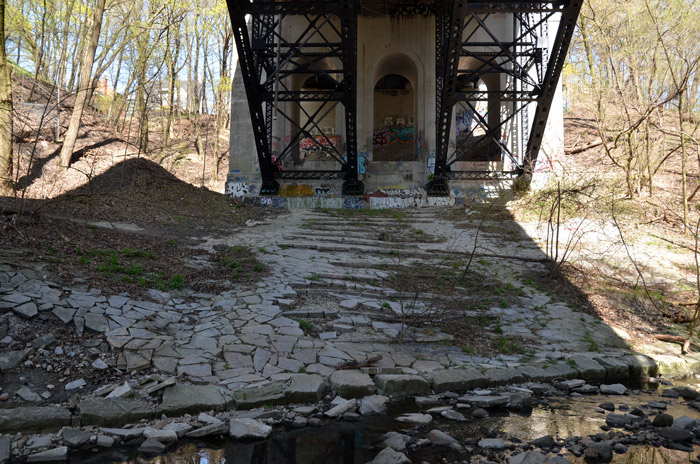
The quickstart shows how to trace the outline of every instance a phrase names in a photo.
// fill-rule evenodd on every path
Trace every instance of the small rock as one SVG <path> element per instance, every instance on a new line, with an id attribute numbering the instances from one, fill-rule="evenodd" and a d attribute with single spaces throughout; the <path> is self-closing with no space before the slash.
<path id="1" fill-rule="evenodd" d="M 241 418 L 239 419 L 232 419 L 230 423 L 229 435 L 233 438 L 239 439 L 244 438 L 267 438 L 270 434 L 273 428 L 257 420 L 246 418 Z"/>
<path id="2" fill-rule="evenodd" d="M 429 433 L 428 438 L 432 444 L 437 445 L 451 445 L 455 443 L 458 443 L 457 439 L 446 433 L 436 429 L 434 429 Z"/>
<path id="3" fill-rule="evenodd" d="M 672 415 L 663 413 L 655 416 L 652 423 L 653 427 L 670 427 L 673 423 L 674 419 Z"/>
<path id="4" fill-rule="evenodd" d="M 471 416 L 477 418 L 485 418 L 489 416 L 489 412 L 482 408 L 477 408 L 471 411 Z"/>
<path id="5" fill-rule="evenodd" d="M 546 435 L 542 437 L 541 437 L 530 442 L 528 443 L 536 447 L 541 448 L 552 448 L 556 444 L 552 436 L 550 435 Z"/>
<path id="6" fill-rule="evenodd" d="M 385 448 L 371 461 L 366 464 L 410 464 L 411 462 L 406 456 L 405 454 L 395 451 L 390 448 Z"/>
<path id="7" fill-rule="evenodd" d="M 462 414 L 454 410 L 450 409 L 451 410 L 446 410 L 441 412 L 440 415 L 450 420 L 458 421 L 459 422 L 463 422 L 467 421 L 466 417 Z"/>
<path id="8" fill-rule="evenodd" d="M 623 385 L 618 383 L 619 384 L 603 385 L 600 386 L 600 390 L 601 394 L 623 395 L 627 392 L 627 388 Z"/>
<path id="9" fill-rule="evenodd" d="M 359 412 L 363 415 L 367 415 L 382 414 L 386 411 L 386 404 L 390 398 L 380 395 L 372 395 L 363 398 L 360 402 Z"/>
<path id="10" fill-rule="evenodd" d="M 620 443 L 616 443 L 613 447 L 614 452 L 618 454 L 624 454 L 626 451 L 627 453 L 627 448 L 624 444 Z"/>
<path id="11" fill-rule="evenodd" d="M 607 402 L 609 403 L 603 403 L 599 405 L 600 408 L 605 410 L 607 411 L 614 412 L 615 410 L 615 406 L 613 403 Z"/>
<path id="12" fill-rule="evenodd" d="M 478 441 L 478 446 L 485 449 L 497 450 L 501 450 L 505 449 L 505 444 L 503 440 L 495 438 L 485 438 L 487 439 L 482 439 Z"/>
<path id="13" fill-rule="evenodd" d="M 65 391 L 69 391 L 81 388 L 85 386 L 86 385 L 86 381 L 85 380 L 81 378 L 71 382 L 65 385 Z"/>
<path id="14" fill-rule="evenodd" d="M 98 436 L 98 437 L 96 442 L 97 446 L 105 448 L 110 448 L 114 445 L 115 441 L 114 437 L 107 436 L 103 435 Z"/>
<path id="15" fill-rule="evenodd" d="M 92 363 L 92 367 L 99 370 L 104 370 L 108 368 L 109 367 L 102 359 L 98 358 Z"/>
<path id="16" fill-rule="evenodd" d="M 137 450 L 141 453 L 155 455 L 163 453 L 167 447 L 166 445 L 162 443 L 157 440 L 151 438 L 147 438 L 141 445 Z"/>
<path id="17" fill-rule="evenodd" d="M 65 428 L 62 432 L 62 437 L 65 444 L 72 447 L 78 447 L 86 443 L 90 440 L 91 434 L 87 432 L 77 429 L 69 428 Z"/>

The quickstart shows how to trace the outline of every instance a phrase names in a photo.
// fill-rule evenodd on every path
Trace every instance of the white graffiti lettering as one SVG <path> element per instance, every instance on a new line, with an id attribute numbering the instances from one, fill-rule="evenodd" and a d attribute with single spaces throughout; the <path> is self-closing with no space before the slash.
<path id="1" fill-rule="evenodd" d="M 249 190 L 248 186 L 246 182 L 234 182 L 227 184 L 226 190 L 226 194 L 238 198 L 242 197 L 249 194 Z"/>

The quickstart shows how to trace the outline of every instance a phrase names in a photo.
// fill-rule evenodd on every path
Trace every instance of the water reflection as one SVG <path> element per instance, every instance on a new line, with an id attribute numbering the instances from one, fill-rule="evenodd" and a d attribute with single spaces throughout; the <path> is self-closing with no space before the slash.
<path id="1" fill-rule="evenodd" d="M 378 453 L 375 446 L 383 440 L 382 436 L 388 431 L 400 431 L 406 425 L 397 423 L 394 419 L 399 414 L 419 411 L 414 402 L 391 405 L 388 415 L 367 417 L 360 422 L 331 422 L 319 428 L 294 429 L 277 433 L 269 440 L 238 442 L 221 439 L 186 443 L 166 455 L 150 459 L 134 456 L 127 460 L 103 458 L 100 462 L 127 462 L 131 464 L 342 464 L 367 463 Z M 462 423 L 451 422 L 438 416 L 430 425 L 421 428 L 416 438 L 424 438 L 433 427 L 442 430 L 461 440 L 484 437 L 488 430 L 496 430 L 501 437 L 516 437 L 525 442 L 547 435 L 561 438 L 592 435 L 600 432 L 606 415 L 593 410 L 602 402 L 613 402 L 618 407 L 623 403 L 629 404 L 630 408 L 659 400 L 658 392 L 623 397 L 589 396 L 574 399 L 565 397 L 549 397 L 547 406 L 538 406 L 528 413 L 514 413 L 503 410 L 491 410 L 491 417 Z M 666 463 L 689 463 L 692 456 L 685 452 L 641 446 L 632 448 L 625 454 L 615 456 L 613 462 L 627 464 Z M 464 459 L 464 455 L 458 455 L 444 448 L 428 446 L 411 452 L 409 456 L 414 462 L 439 462 L 442 457 L 450 459 Z M 676 417 L 687 415 L 693 417 L 697 414 L 680 400 L 671 400 L 666 412 Z M 571 462 L 584 463 L 583 459 L 567 455 Z"/>

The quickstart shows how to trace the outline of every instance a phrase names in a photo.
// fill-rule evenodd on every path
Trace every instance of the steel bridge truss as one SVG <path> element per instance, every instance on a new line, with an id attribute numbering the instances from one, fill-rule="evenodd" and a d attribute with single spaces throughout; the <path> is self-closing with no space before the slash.
<path id="1" fill-rule="evenodd" d="M 343 179 L 343 194 L 354 195 L 363 193 L 363 186 L 358 177 L 356 114 L 357 8 L 356 2 L 346 0 L 319 2 L 277 2 L 270 0 L 227 0 L 232 23 L 251 116 L 262 181 L 261 194 L 277 194 L 279 189 L 278 179 Z M 340 168 L 336 171 L 281 170 L 280 166 L 298 153 L 302 139 L 337 162 Z M 337 146 L 332 135 L 319 126 L 320 121 L 338 107 L 344 108 L 345 132 L 344 149 Z M 276 118 L 291 124 L 293 135 L 273 154 L 273 122 Z M 296 76 L 303 78 L 314 77 L 324 82 L 323 89 L 299 90 L 290 84 Z M 292 38 L 282 32 L 286 19 L 291 16 L 306 23 L 301 33 Z M 306 102 L 315 102 L 320 105 L 312 112 L 307 111 L 302 104 Z M 294 112 L 304 116 L 305 124 L 293 117 Z M 328 63 L 341 63 L 337 69 L 328 69 Z M 246 15 L 250 15 L 250 29 L 246 22 Z"/>
<path id="2" fill-rule="evenodd" d="M 448 179 L 500 179 L 526 175 L 530 178 L 540 149 L 550 108 L 583 0 L 563 0 L 551 2 L 507 2 L 503 1 L 475 2 L 445 0 L 436 3 L 436 159 L 434 179 L 428 185 L 427 192 L 431 195 L 449 195 Z M 508 158 L 513 169 L 506 171 L 456 171 L 454 167 L 459 158 L 457 149 L 451 149 L 449 142 L 454 108 L 464 110 L 473 117 L 474 124 L 470 124 L 466 137 L 474 136 L 476 131 L 483 135 L 483 140 L 497 147 L 502 159 Z M 506 39 L 489 25 L 491 16 L 504 14 L 512 18 L 511 35 Z M 476 108 L 477 102 L 487 102 L 488 108 L 499 108 L 498 124 L 490 123 Z M 478 85 L 481 78 L 496 74 L 502 84 L 498 90 L 481 90 Z M 505 129 L 520 126 L 521 139 L 509 142 L 502 138 Z M 552 18 L 559 18 L 560 24 L 550 50 L 548 25 Z M 528 112 L 534 105 L 534 113 L 531 118 Z"/>
<path id="3" fill-rule="evenodd" d="M 428 195 L 449 195 L 448 180 L 511 178 L 521 174 L 531 175 L 541 144 L 550 108 L 583 0 L 561 0 L 550 2 L 512 2 L 497 0 L 486 2 L 470 2 L 466 0 L 436 0 L 429 6 L 436 18 L 436 158 L 434 178 L 427 184 Z M 362 195 L 364 187 L 358 176 L 357 135 L 357 20 L 362 2 L 347 0 L 308 1 L 242 0 L 227 0 L 251 117 L 262 182 L 260 194 L 278 194 L 278 179 L 343 179 L 343 195 Z M 478 130 L 494 143 L 513 168 L 508 171 L 459 171 L 452 169 L 459 158 L 449 145 L 454 107 L 469 111 L 477 121 L 470 134 Z M 297 155 L 302 138 L 339 163 L 338 170 L 281 170 L 282 162 Z M 338 147 L 318 124 L 338 106 L 344 109 L 345 131 L 344 147 Z M 273 122 L 276 118 L 289 122 L 294 134 L 273 154 Z M 512 18 L 512 36 L 505 40 L 489 27 L 489 17 L 506 14 Z M 475 109 L 475 102 L 488 101 L 490 106 L 508 109 L 497 125 L 492 125 Z M 495 74 L 505 77 L 506 85 L 503 89 L 482 91 L 475 84 L 483 77 Z M 311 75 L 325 82 L 320 89 L 299 89 L 290 84 L 296 76 L 307 77 Z M 292 38 L 282 32 L 286 17 L 304 18 L 305 26 L 297 36 Z M 501 139 L 502 130 L 514 125 L 519 120 L 522 139 L 508 144 Z M 548 47 L 548 20 L 559 16 L 560 24 L 552 45 Z M 311 114 L 301 105 L 306 102 L 321 103 Z M 293 112 L 304 115 L 306 122 L 302 124 L 294 117 Z M 461 69 L 461 63 L 471 63 L 467 69 Z M 328 62 L 336 64 L 333 69 L 328 69 Z M 532 106 L 535 114 L 527 114 Z M 529 127 L 529 136 L 523 135 Z"/>

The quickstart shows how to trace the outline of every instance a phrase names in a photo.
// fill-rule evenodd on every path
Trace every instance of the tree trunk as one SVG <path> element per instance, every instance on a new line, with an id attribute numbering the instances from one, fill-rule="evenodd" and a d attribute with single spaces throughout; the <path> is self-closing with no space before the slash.
<path id="1" fill-rule="evenodd" d="M 11 67 L 9 65 L 5 51 L 5 33 L 4 29 L 5 19 L 5 0 L 0 0 L 0 195 L 11 195 L 13 191 L 13 156 L 12 135 L 13 129 L 12 106 Z"/>
<path id="2" fill-rule="evenodd" d="M 75 103 L 60 155 L 60 164 L 65 170 L 69 167 L 80 125 L 85 102 L 88 95 L 89 87 L 91 83 L 91 73 L 96 50 L 98 44 L 106 0 L 98 0 L 94 11 L 92 28 L 88 45 L 85 50 L 85 53 L 81 61 L 81 76 L 79 89 L 75 99 Z"/>

